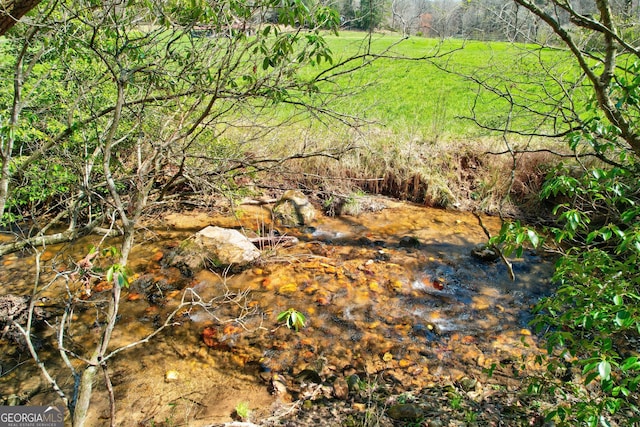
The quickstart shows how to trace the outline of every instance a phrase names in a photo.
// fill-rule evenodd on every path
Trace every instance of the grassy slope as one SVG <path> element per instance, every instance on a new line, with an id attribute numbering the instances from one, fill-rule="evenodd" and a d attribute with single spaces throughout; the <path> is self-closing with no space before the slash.
<path id="1" fill-rule="evenodd" d="M 505 193 L 507 177 L 503 172 L 510 159 L 481 158 L 480 154 L 490 150 L 501 151 L 503 147 L 499 137 L 477 127 L 472 121 L 461 119 L 471 115 L 471 108 L 475 103 L 477 115 L 503 124 L 508 110 L 506 104 L 486 95 L 476 103 L 476 84 L 458 75 L 444 72 L 428 60 L 403 60 L 382 58 L 336 81 L 348 95 L 334 100 L 328 107 L 350 116 L 358 116 L 368 122 L 356 132 L 333 122 L 302 121 L 291 127 L 284 127 L 266 136 L 261 135 L 252 148 L 240 147 L 261 156 L 272 158 L 287 154 L 304 145 L 306 151 L 352 145 L 361 147 L 338 162 L 320 159 L 288 165 L 281 171 L 293 181 L 300 181 L 301 172 L 334 178 L 331 185 L 320 180 L 311 180 L 302 184 L 321 186 L 323 191 L 347 193 L 359 189 L 384 193 L 430 204 L 463 206 L 470 199 L 484 209 L 495 210 L 497 199 Z M 463 74 L 491 77 L 497 64 L 508 64 L 514 78 L 533 80 L 531 57 L 523 58 L 521 46 L 504 43 L 445 41 L 415 37 L 404 39 L 396 35 L 373 35 L 370 40 L 365 33 L 343 32 L 336 36 L 326 36 L 337 64 L 346 57 L 364 53 L 368 48 L 373 53 L 384 53 L 391 56 L 414 58 L 441 55 L 437 62 Z M 253 135 L 242 134 L 253 130 L 232 130 L 228 139 L 221 139 L 214 145 L 222 147 L 230 141 L 251 141 Z M 267 113 L 280 118 L 287 117 L 292 111 L 286 106 L 277 106 Z M 522 175 L 539 175 L 540 171 L 523 170 Z M 309 69 L 308 73 L 317 73 L 319 68 Z M 333 90 L 334 86 L 325 85 L 321 88 Z M 550 52 L 551 57 L 556 59 L 559 53 Z M 539 88 L 531 86 L 534 95 Z M 538 161 L 533 161 L 533 167 L 537 169 Z"/>

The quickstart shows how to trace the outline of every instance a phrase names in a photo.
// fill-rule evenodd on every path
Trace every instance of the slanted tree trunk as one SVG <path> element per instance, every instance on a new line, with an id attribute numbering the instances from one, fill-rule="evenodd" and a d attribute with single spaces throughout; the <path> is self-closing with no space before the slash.
<path id="1" fill-rule="evenodd" d="M 41 0 L 0 0 L 0 36 L 6 33 L 11 28 L 28 12 L 39 4 Z"/>
<path id="2" fill-rule="evenodd" d="M 19 251 L 27 248 L 44 246 L 73 241 L 79 238 L 90 234 L 98 224 L 100 221 L 96 221 L 80 228 L 71 228 L 62 232 L 49 235 L 39 235 L 31 238 L 25 239 L 10 243 L 0 245 L 0 257 L 6 254 Z"/>
<path id="3" fill-rule="evenodd" d="M 571 22 L 577 27 L 585 29 L 603 41 L 603 55 L 598 58 L 599 66 L 594 67 L 590 53 L 583 50 L 576 41 L 574 36 L 553 13 L 547 11 L 531 0 L 513 0 L 519 5 L 525 8 L 548 25 L 562 41 L 572 54 L 589 82 L 597 100 L 599 109 L 610 123 L 618 128 L 620 136 L 629 146 L 636 156 L 640 156 L 640 134 L 632 117 L 625 113 L 624 103 L 620 103 L 611 89 L 611 84 L 618 61 L 619 46 L 628 53 L 640 58 L 640 50 L 619 35 L 620 31 L 615 24 L 610 2 L 606 0 L 599 0 L 595 2 L 601 17 L 597 20 L 587 15 L 582 15 L 572 8 L 570 3 L 558 2 L 552 2 L 569 15 Z"/>

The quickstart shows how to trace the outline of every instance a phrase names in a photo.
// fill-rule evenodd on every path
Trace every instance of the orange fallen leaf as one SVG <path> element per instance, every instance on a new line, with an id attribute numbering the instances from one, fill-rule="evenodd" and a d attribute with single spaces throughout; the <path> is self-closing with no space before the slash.
<path id="1" fill-rule="evenodd" d="M 202 333 L 202 338 L 204 343 L 209 347 L 214 347 L 216 344 L 217 331 L 215 328 L 211 327 L 205 327 Z"/>
<path id="2" fill-rule="evenodd" d="M 100 282 L 93 287 L 93 291 L 96 292 L 103 292 L 109 290 L 111 290 L 113 286 L 112 284 L 105 281 L 101 281 L 103 282 Z"/>
<path id="3" fill-rule="evenodd" d="M 136 301 L 141 299 L 142 298 L 142 294 L 136 292 L 132 292 L 126 297 L 127 301 Z"/>

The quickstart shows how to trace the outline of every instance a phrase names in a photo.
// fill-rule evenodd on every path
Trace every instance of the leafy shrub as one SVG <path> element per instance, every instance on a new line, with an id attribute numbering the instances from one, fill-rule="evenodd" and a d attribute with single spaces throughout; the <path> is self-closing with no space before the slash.
<path id="1" fill-rule="evenodd" d="M 636 405 L 640 380 L 640 354 L 637 349 L 640 338 L 640 186 L 635 169 L 630 167 L 587 168 L 580 174 L 571 173 L 571 168 L 562 167 L 549 177 L 541 192 L 542 198 L 558 201 L 554 211 L 557 216 L 557 226 L 547 228 L 543 233 L 552 239 L 560 253 L 553 279 L 559 284 L 555 294 L 540 301 L 535 310 L 536 316 L 532 324 L 546 339 L 547 356 L 542 360 L 551 374 L 561 368 L 564 373 L 579 372 L 578 376 L 592 393 L 581 397 L 582 401 L 569 407 L 559 406 L 548 413 L 548 420 L 554 419 L 562 424 L 575 425 L 576 421 L 590 426 L 609 425 L 606 418 L 623 410 L 635 414 L 632 422 L 640 420 L 640 411 Z M 499 244 L 508 252 L 521 252 L 525 243 L 538 243 L 538 238 L 532 230 L 516 222 L 505 224 L 500 235 L 494 239 L 494 244 Z M 556 392 L 570 389 L 570 385 L 554 381 L 549 391 Z"/>
<path id="2" fill-rule="evenodd" d="M 558 261 L 554 278 L 560 284 L 556 294 L 539 302 L 534 324 L 539 331 L 546 329 L 547 349 L 550 358 L 564 358 L 579 368 L 585 385 L 598 381 L 601 393 L 600 398 L 574 406 L 575 419 L 595 426 L 606 413 L 614 413 L 623 408 L 638 410 L 633 402 L 640 382 L 640 369 L 639 354 L 630 350 L 638 346 L 632 343 L 640 337 L 640 268 L 637 263 L 640 252 L 640 186 L 634 169 L 616 167 L 604 169 L 594 167 L 587 170 L 579 177 L 561 174 L 548 180 L 542 192 L 543 197 L 563 197 L 567 202 L 556 205 L 555 211 L 560 225 L 549 230 L 558 244 L 568 243 L 569 247 Z M 557 416 L 557 411 L 550 414 Z"/>
<path id="3" fill-rule="evenodd" d="M 14 184 L 15 187 L 7 204 L 7 209 L 1 223 L 6 226 L 9 222 L 21 221 L 32 212 L 38 211 L 39 215 L 61 201 L 69 197 L 70 188 L 74 187 L 77 180 L 75 174 L 55 159 L 48 159 L 44 161 L 35 163 L 27 167 L 25 171 L 18 177 L 19 181 Z M 23 158 L 18 158 L 12 165 L 14 175 L 16 168 Z"/>

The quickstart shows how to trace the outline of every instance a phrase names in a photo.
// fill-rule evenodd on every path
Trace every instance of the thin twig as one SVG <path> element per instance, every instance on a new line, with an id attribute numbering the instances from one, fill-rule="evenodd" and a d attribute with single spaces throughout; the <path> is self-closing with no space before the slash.
<path id="1" fill-rule="evenodd" d="M 489 243 L 489 247 L 497 253 L 508 270 L 509 276 L 512 281 L 515 281 L 515 272 L 514 274 L 512 263 L 505 257 L 503 253 L 496 245 Z M 479 214 L 474 211 L 473 214 L 478 220 L 480 226 L 489 240 L 489 242 L 491 238 L 491 234 L 484 224 Z"/>
<path id="2" fill-rule="evenodd" d="M 105 383 L 107 390 L 109 398 L 110 416 L 110 427 L 115 427 L 115 418 L 116 413 L 115 404 L 115 397 L 112 383 L 108 372 L 108 368 L 106 362 L 100 364 L 103 371 Z"/>

